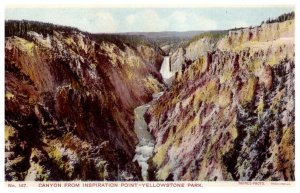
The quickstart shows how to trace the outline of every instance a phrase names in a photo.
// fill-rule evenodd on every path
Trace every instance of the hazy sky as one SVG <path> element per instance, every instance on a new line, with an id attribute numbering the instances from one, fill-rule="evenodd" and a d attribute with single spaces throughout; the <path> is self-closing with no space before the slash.
<path id="1" fill-rule="evenodd" d="M 283 13 L 293 11 L 294 7 L 267 7 L 259 8 L 255 7 L 249 8 L 239 8 L 235 7 L 227 8 L 214 8 L 205 7 L 201 8 L 129 8 L 70 8 L 66 9 L 48 8 L 10 8 L 5 10 L 5 20 L 14 19 L 19 20 L 23 19 L 30 20 L 47 22 L 75 27 L 87 32 L 125 32 L 142 31 L 146 32 L 151 31 L 178 31 L 201 30 L 206 30 L 227 29 L 237 27 L 243 27 L 260 24 L 264 20 L 276 17 Z"/>

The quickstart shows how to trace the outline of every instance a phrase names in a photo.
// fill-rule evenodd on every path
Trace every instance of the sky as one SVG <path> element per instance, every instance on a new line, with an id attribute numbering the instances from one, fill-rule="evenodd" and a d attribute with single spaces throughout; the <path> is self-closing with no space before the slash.
<path id="1" fill-rule="evenodd" d="M 285 6 L 281 7 L 275 7 L 223 7 L 173 8 L 9 8 L 5 9 L 5 20 L 31 20 L 76 27 L 81 30 L 93 33 L 132 32 L 146 32 L 169 31 L 194 31 L 219 30 L 230 29 L 236 27 L 243 27 L 259 25 L 264 20 L 271 18 L 275 18 L 281 14 L 293 11 L 295 7 L 289 7 Z"/>

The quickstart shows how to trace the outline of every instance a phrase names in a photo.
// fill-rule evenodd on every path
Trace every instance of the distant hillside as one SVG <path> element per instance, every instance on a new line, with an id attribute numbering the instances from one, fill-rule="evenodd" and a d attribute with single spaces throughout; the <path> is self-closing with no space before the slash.
<path id="1" fill-rule="evenodd" d="M 78 29 L 74 27 L 65 26 L 42 22 L 35 21 L 21 20 L 9 20 L 5 22 L 5 37 L 17 36 L 24 38 L 29 38 L 27 32 L 34 31 L 41 34 L 45 37 L 48 35 L 53 35 L 53 31 L 59 31 L 68 34 L 75 32 L 90 36 L 94 41 L 99 42 L 109 42 L 113 43 L 123 50 L 124 50 L 125 46 L 126 45 L 132 48 L 135 48 L 139 45 L 146 45 L 155 48 L 156 51 L 162 52 L 161 48 L 168 47 L 168 49 L 163 50 L 168 53 L 170 49 L 176 49 L 180 46 L 188 43 L 198 38 L 203 35 L 209 35 L 210 33 L 214 36 L 220 32 L 218 31 L 214 32 L 198 31 L 190 31 L 178 32 L 174 31 L 154 32 L 137 32 L 115 33 L 97 33 L 95 34 L 87 32 L 83 32 Z"/>
<path id="2" fill-rule="evenodd" d="M 157 39 L 157 38 L 161 39 L 168 38 L 179 38 L 183 40 L 184 39 L 188 39 L 198 34 L 204 32 L 202 31 L 181 31 L 183 32 L 175 31 L 164 31 L 160 32 L 133 32 L 123 33 L 121 34 L 132 35 L 140 35 L 145 36 L 152 39 Z"/>
<path id="3" fill-rule="evenodd" d="M 222 38 L 226 35 L 227 35 L 228 31 L 227 30 L 223 30 L 217 31 L 218 30 L 214 31 L 203 32 L 199 34 L 195 35 L 188 41 L 187 45 L 189 45 L 191 43 L 203 38 L 207 38 L 216 39 L 216 40 Z"/>

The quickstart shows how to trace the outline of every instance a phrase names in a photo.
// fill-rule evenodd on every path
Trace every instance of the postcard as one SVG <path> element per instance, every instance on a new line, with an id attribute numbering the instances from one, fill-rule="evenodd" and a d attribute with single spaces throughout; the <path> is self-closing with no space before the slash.
<path id="1" fill-rule="evenodd" d="M 116 187 L 131 188 L 139 187 L 150 188 L 196 188 L 216 186 L 258 186 L 295 186 L 295 5 L 238 5 L 206 6 L 200 4 L 196 6 L 101 6 L 76 6 L 69 4 L 59 6 L 28 6 L 14 5 L 5 7 L 4 48 L 5 83 L 4 172 L 5 188 L 39 187 L 44 188 L 60 187 L 71 188 L 112 188 Z"/>

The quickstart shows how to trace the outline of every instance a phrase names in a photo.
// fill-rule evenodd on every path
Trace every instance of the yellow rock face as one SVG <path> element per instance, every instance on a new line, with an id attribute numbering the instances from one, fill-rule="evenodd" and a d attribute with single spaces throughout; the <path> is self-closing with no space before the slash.
<path id="1" fill-rule="evenodd" d="M 290 180 L 294 179 L 293 173 L 294 169 L 294 132 L 293 105 L 294 49 L 294 20 L 289 20 L 281 23 L 263 24 L 263 26 L 233 31 L 216 43 L 217 50 L 203 54 L 197 58 L 184 70 L 178 72 L 170 91 L 166 92 L 158 101 L 149 108 L 148 112 L 151 116 L 149 126 L 157 141 L 153 162 L 157 180 L 164 180 L 172 176 L 174 180 Z M 250 39 L 248 34 L 252 34 Z M 286 159 L 286 164 L 282 161 Z"/>

